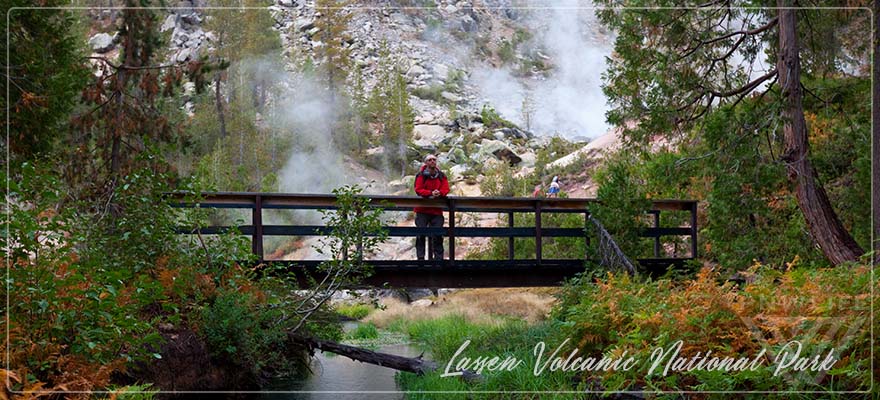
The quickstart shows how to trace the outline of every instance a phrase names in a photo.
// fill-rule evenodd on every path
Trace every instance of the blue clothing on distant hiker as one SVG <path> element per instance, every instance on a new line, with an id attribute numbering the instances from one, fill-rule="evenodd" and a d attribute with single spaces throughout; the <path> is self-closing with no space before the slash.
<path id="1" fill-rule="evenodd" d="M 550 185 L 550 187 L 548 191 L 548 197 L 557 197 L 560 192 L 560 186 L 558 182 L 558 176 L 554 176 L 554 177 Z"/>

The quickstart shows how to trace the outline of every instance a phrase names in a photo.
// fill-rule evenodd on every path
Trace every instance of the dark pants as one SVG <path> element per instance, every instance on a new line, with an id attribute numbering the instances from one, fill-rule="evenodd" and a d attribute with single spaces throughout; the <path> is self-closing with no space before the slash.
<path id="1" fill-rule="evenodd" d="M 444 219 L 443 215 L 437 215 L 422 213 L 415 213 L 415 223 L 417 227 L 443 227 Z M 430 259 L 442 260 L 444 251 L 443 244 L 443 237 L 438 235 L 436 236 L 431 236 L 429 247 Z M 416 248 L 417 258 L 422 261 L 425 257 L 425 248 L 426 236 L 417 236 L 416 241 Z"/>

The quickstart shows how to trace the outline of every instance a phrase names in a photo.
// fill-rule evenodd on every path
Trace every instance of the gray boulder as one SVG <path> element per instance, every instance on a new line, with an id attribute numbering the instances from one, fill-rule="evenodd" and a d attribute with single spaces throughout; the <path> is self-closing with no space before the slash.
<path id="1" fill-rule="evenodd" d="M 112 36 L 106 33 L 98 33 L 89 39 L 88 43 L 92 50 L 97 53 L 104 53 L 108 52 L 114 48 L 116 40 L 116 35 Z"/>
<path id="2" fill-rule="evenodd" d="M 495 140 L 484 139 L 481 143 L 480 153 L 483 155 L 488 155 L 490 154 L 496 158 L 507 162 L 512 166 L 521 162 L 522 158 L 515 153 L 507 144 L 501 141 Z"/>
<path id="3" fill-rule="evenodd" d="M 415 146 L 425 149 L 431 147 L 436 148 L 436 145 L 445 139 L 450 135 L 443 126 L 435 125 L 419 124 L 421 125 L 415 125 L 413 129 L 413 142 Z"/>
<path id="4" fill-rule="evenodd" d="M 449 92 L 445 91 L 444 91 L 442 92 L 441 93 L 441 97 L 446 100 L 453 103 L 458 103 L 462 101 L 463 99 L 459 96 Z"/>
<path id="5" fill-rule="evenodd" d="M 294 28 L 299 31 L 307 31 L 315 27 L 315 20 L 310 18 L 304 17 L 295 19 L 297 20 L 294 23 Z"/>

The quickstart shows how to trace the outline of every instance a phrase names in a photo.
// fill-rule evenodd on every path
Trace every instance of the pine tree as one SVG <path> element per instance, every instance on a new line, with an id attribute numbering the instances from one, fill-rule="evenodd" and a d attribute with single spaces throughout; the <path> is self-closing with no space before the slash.
<path id="1" fill-rule="evenodd" d="M 29 9 L 10 10 L 8 20 L 4 17 L 0 23 L 3 32 L 9 33 L 9 59 L 5 59 L 7 53 L 6 40 L 0 53 L 4 59 L 3 66 L 10 66 L 2 80 L 4 97 L 0 101 L 0 108 L 10 110 L 9 121 L 9 150 L 13 159 L 26 160 L 52 151 L 55 144 L 64 131 L 64 124 L 76 103 L 78 95 L 88 78 L 88 70 L 84 67 L 81 57 L 80 39 L 71 30 L 76 25 L 70 11 L 46 8 L 37 10 Z M 32 6 L 32 2 L 20 0 L 5 0 L 3 9 Z M 47 7 L 64 6 L 67 2 L 55 0 L 44 2 Z"/>
<path id="2" fill-rule="evenodd" d="M 350 51 L 347 46 L 350 37 L 346 32 L 352 15 L 344 8 L 350 5 L 350 1 L 326 0 L 317 0 L 315 6 L 323 15 L 315 21 L 315 26 L 319 29 L 318 36 L 323 45 L 317 49 L 316 54 L 322 61 L 327 83 L 333 97 L 342 89 L 348 78 L 351 63 L 350 58 Z"/>
<path id="3" fill-rule="evenodd" d="M 151 149 L 160 151 L 179 142 L 182 134 L 174 119 L 179 113 L 179 105 L 173 102 L 175 89 L 186 75 L 199 92 L 205 85 L 201 75 L 209 69 L 202 61 L 163 65 L 158 62 L 161 43 L 157 30 L 157 20 L 153 9 L 135 8 L 144 5 L 133 0 L 127 0 L 121 14 L 121 23 L 118 33 L 121 39 L 119 61 L 97 56 L 98 72 L 82 93 L 82 99 L 91 107 L 73 118 L 75 131 L 71 145 L 70 163 L 66 172 L 71 185 L 81 184 L 84 196 L 102 196 L 110 193 L 122 177 L 138 167 L 149 167 L 156 171 L 168 170 L 168 165 L 159 157 L 148 158 L 138 156 Z"/>
<path id="4" fill-rule="evenodd" d="M 406 81 L 399 65 L 399 61 L 391 57 L 386 42 L 380 45 L 378 70 L 381 72 L 367 102 L 366 110 L 370 120 L 380 128 L 383 146 L 385 150 L 385 172 L 391 172 L 391 165 L 399 166 L 401 175 L 405 175 L 407 160 L 407 146 L 411 140 L 414 121 L 414 112 L 409 102 L 409 95 L 406 85 Z"/>
<path id="5" fill-rule="evenodd" d="M 604 88 L 613 108 L 608 114 L 609 122 L 624 127 L 630 143 L 642 143 L 657 134 L 678 137 L 700 125 L 710 109 L 724 106 L 737 107 L 746 96 L 753 94 L 762 98 L 773 89 L 780 94 L 767 96 L 766 121 L 780 121 L 783 153 L 779 159 L 787 165 L 789 182 L 795 187 L 796 199 L 813 238 L 832 263 L 857 260 L 863 251 L 843 226 L 834 210 L 810 160 L 808 135 L 804 115 L 804 73 L 819 76 L 836 72 L 840 63 L 827 60 L 842 60 L 844 51 L 836 40 L 803 40 L 812 37 L 837 37 L 845 11 L 838 11 L 831 17 L 819 15 L 830 10 L 793 10 L 785 0 L 777 0 L 777 8 L 758 11 L 742 10 L 720 2 L 711 2 L 697 9 L 620 9 L 626 2 L 603 0 L 598 4 L 610 7 L 598 12 L 601 21 L 618 33 Z M 758 76 L 749 76 L 749 64 L 763 54 L 762 45 L 767 47 L 769 70 Z M 734 64 L 734 55 L 742 56 L 746 63 Z M 628 123 L 638 121 L 637 129 L 629 129 Z M 732 26 L 741 20 L 743 27 Z M 808 20 L 799 24 L 799 17 Z"/>
<path id="6" fill-rule="evenodd" d="M 273 21 L 268 9 L 263 8 L 211 10 L 205 27 L 217 37 L 215 49 L 211 57 L 228 66 L 226 70 L 216 72 L 213 81 L 213 95 L 211 99 L 201 99 L 196 106 L 196 114 L 190 130 L 198 137 L 203 156 L 197 166 L 198 172 L 222 190 L 249 191 L 274 190 L 276 172 L 284 158 L 277 155 L 278 147 L 284 147 L 272 128 L 268 126 L 258 126 L 258 119 L 270 110 L 267 106 L 271 98 L 272 89 L 271 69 L 280 69 L 280 57 L 281 45 L 277 32 L 272 29 Z M 242 7 L 261 7 L 271 4 L 264 1 L 239 2 Z"/>
<path id="7" fill-rule="evenodd" d="M 348 142 L 347 133 L 352 131 L 344 122 L 351 119 L 346 117 L 349 112 L 344 105 L 348 102 L 341 99 L 345 97 L 343 89 L 348 79 L 350 66 L 350 51 L 346 45 L 350 39 L 346 32 L 352 15 L 344 8 L 351 4 L 347 1 L 327 0 L 316 0 L 316 9 L 323 14 L 316 20 L 315 25 L 318 30 L 318 36 L 323 45 L 316 50 L 316 56 L 320 60 L 331 104 L 337 109 L 342 111 L 336 114 L 340 116 L 330 127 L 330 136 L 337 148 L 344 151 L 357 147 Z"/>
<path id="8" fill-rule="evenodd" d="M 411 140 L 414 117 L 414 113 L 409 102 L 409 94 L 406 87 L 406 80 L 399 68 L 395 68 L 391 84 L 387 93 L 388 115 L 387 117 L 386 130 L 390 143 L 397 142 L 397 152 L 396 157 L 400 167 L 400 172 L 401 176 L 406 175 L 407 157 L 407 145 Z"/>

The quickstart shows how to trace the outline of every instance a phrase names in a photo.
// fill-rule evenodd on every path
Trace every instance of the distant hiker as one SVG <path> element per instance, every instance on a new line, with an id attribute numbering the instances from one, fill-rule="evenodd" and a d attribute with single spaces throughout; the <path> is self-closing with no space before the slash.
<path id="1" fill-rule="evenodd" d="M 536 185 L 532 194 L 533 197 L 537 198 L 542 196 L 543 194 L 543 190 L 541 185 L 539 184 L 540 185 Z"/>
<path id="2" fill-rule="evenodd" d="M 554 176 L 550 185 L 549 192 L 548 190 L 547 197 L 553 197 L 553 198 L 557 197 L 560 192 L 560 186 L 558 180 L 558 176 Z"/>
<path id="3" fill-rule="evenodd" d="M 449 192 L 449 184 L 446 176 L 437 166 L 437 157 L 433 155 L 428 155 L 415 178 L 414 187 L 416 194 L 424 198 L 445 198 Z M 433 207 L 417 207 L 414 209 L 415 215 L 415 223 L 417 227 L 442 227 L 444 222 L 443 212 L 441 208 Z M 443 260 L 443 236 L 431 235 L 431 250 L 430 259 Z M 417 260 L 425 260 L 425 236 L 417 236 L 416 243 Z"/>

